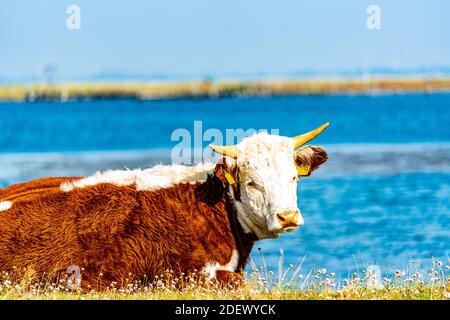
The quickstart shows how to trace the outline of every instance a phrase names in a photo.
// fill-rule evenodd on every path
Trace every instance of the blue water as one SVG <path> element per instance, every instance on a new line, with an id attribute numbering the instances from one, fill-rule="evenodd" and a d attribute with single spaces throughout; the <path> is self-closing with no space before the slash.
<path id="1" fill-rule="evenodd" d="M 193 120 L 202 120 L 204 129 L 217 128 L 223 131 L 228 128 L 280 129 L 280 135 L 294 135 L 310 129 L 327 121 L 332 122 L 331 133 L 317 139 L 317 143 L 364 143 L 425 142 L 450 141 L 450 94 L 437 94 L 433 95 L 347 96 L 256 98 L 236 98 L 212 100 L 140 101 L 129 100 L 56 103 L 40 102 L 30 104 L 16 103 L 0 103 L 0 152 L 65 151 L 94 150 L 120 150 L 170 147 L 175 144 L 170 140 L 172 131 L 178 128 L 185 128 L 193 130 Z"/>
<path id="2" fill-rule="evenodd" d="M 305 225 L 299 230 L 276 239 L 259 242 L 256 246 L 262 248 L 270 268 L 277 270 L 280 248 L 284 248 L 284 264 L 296 263 L 306 254 L 305 269 L 315 265 L 344 275 L 373 263 L 389 269 L 405 269 L 410 260 L 423 261 L 425 265 L 433 256 L 448 262 L 450 251 L 450 94 L 411 95 L 238 98 L 207 100 L 143 101 L 126 100 L 53 103 L 47 102 L 25 103 L 0 103 L 0 187 L 37 177 L 53 175 L 86 175 L 100 169 L 145 167 L 160 162 L 170 163 L 169 150 L 177 143 L 170 140 L 173 130 L 184 127 L 192 132 L 194 120 L 202 120 L 203 129 L 216 128 L 224 131 L 229 128 L 279 129 L 281 135 L 295 135 L 327 121 L 331 122 L 330 128 L 313 143 L 325 145 L 331 158 L 313 177 L 302 179 L 299 188 L 299 204 L 305 219 Z M 259 262 L 259 253 L 255 250 L 253 260 Z"/>

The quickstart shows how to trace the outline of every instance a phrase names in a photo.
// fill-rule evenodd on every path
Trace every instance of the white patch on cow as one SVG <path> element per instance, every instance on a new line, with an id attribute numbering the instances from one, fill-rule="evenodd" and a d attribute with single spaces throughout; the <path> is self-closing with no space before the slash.
<path id="1" fill-rule="evenodd" d="M 98 185 L 104 183 L 113 184 L 117 186 L 126 186 L 135 184 L 138 191 L 151 191 L 170 187 L 177 184 L 184 183 L 194 183 L 206 181 L 208 173 L 213 172 L 215 164 L 208 163 L 206 164 L 201 164 L 191 167 L 179 165 L 169 165 L 171 166 L 158 165 L 152 168 L 143 170 L 139 169 L 133 170 L 113 170 L 102 172 L 98 172 L 92 176 L 69 182 L 65 182 L 60 185 L 61 190 L 67 192 L 77 188 L 81 188 Z"/>
<path id="2" fill-rule="evenodd" d="M 234 205 L 238 213 L 237 216 L 239 222 L 243 229 L 244 233 L 248 233 L 255 232 L 258 238 L 259 238 L 265 235 L 264 234 L 260 234 L 259 229 L 256 225 L 255 226 L 249 218 L 249 215 L 245 213 L 245 211 L 241 202 L 236 200 L 233 187 L 230 185 L 228 189 L 230 198 Z"/>
<path id="3" fill-rule="evenodd" d="M 263 132 L 246 138 L 235 147 L 241 152 L 237 160 L 226 158 L 227 164 L 231 167 L 237 166 L 240 194 L 240 201 L 234 201 L 238 215 L 238 219 L 244 231 L 252 230 L 259 239 L 278 237 L 280 233 L 284 231 L 277 218 L 277 213 L 287 210 L 298 210 L 297 203 L 297 171 L 294 160 L 294 143 L 291 138 L 267 134 Z M 299 213 L 297 222 L 299 226 L 303 220 Z"/>
<path id="4" fill-rule="evenodd" d="M 235 272 L 237 268 L 239 260 L 239 254 L 237 250 L 233 250 L 232 253 L 230 260 L 226 265 L 222 265 L 217 262 L 207 262 L 205 266 L 202 271 L 206 276 L 209 279 L 214 279 L 216 276 L 217 271 L 222 270 L 220 271 L 224 271 Z"/>
<path id="5" fill-rule="evenodd" d="M 10 201 L 1 201 L 0 204 L 0 211 L 4 211 L 8 210 L 12 207 L 13 203 Z"/>

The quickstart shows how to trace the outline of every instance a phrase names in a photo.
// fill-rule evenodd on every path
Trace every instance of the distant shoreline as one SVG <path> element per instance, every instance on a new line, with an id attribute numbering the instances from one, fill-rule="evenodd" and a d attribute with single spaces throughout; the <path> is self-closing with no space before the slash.
<path id="1" fill-rule="evenodd" d="M 60 101 L 83 100 L 112 99 L 133 99 L 142 100 L 215 98 L 249 96 L 275 96 L 298 95 L 374 94 L 409 93 L 422 93 L 429 94 L 439 92 L 450 92 L 450 77 L 438 78 L 373 78 L 369 79 L 311 80 L 245 81 L 214 82 L 210 81 L 186 82 L 172 82 L 102 83 L 37 84 L 31 85 L 6 85 L 0 86 L 0 101 L 26 101 L 30 102 L 39 101 Z"/>

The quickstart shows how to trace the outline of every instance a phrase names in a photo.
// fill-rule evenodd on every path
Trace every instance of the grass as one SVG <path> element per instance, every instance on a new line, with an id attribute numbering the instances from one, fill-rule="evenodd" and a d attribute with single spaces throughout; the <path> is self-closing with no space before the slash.
<path id="1" fill-rule="evenodd" d="M 64 101 L 71 100 L 129 98 L 142 100 L 149 99 L 164 99 L 217 97 L 240 96 L 266 96 L 289 95 L 312 95 L 345 94 L 389 92 L 422 92 L 426 93 L 437 92 L 450 92 L 450 78 L 431 78 L 382 79 L 372 78 L 370 79 L 356 79 L 352 80 L 340 79 L 334 80 L 330 79 L 269 81 L 250 81 L 246 82 L 238 81 L 221 82 L 203 81 L 194 82 L 140 83 L 81 83 L 59 84 L 40 84 L 17 86 L 0 86 L 0 101 L 26 101 L 49 100 Z"/>
<path id="2" fill-rule="evenodd" d="M 295 266 L 291 265 L 285 270 L 280 268 L 277 274 L 269 270 L 263 261 L 262 266 L 258 267 L 251 261 L 252 272 L 247 275 L 245 284 L 241 286 L 230 286 L 224 287 L 213 281 L 201 281 L 198 277 L 192 276 L 181 278 L 175 278 L 169 270 L 150 283 L 145 284 L 135 281 L 126 281 L 124 285 L 119 288 L 115 283 L 103 291 L 92 290 L 83 292 L 70 286 L 70 282 L 66 278 L 44 282 L 37 282 L 31 271 L 23 273 L 20 281 L 12 282 L 12 275 L 5 272 L 1 273 L 0 280 L 0 300 L 22 299 L 45 300 L 154 300 L 228 299 L 247 300 L 297 300 L 301 299 L 314 300 L 333 300 L 337 299 L 354 300 L 368 299 L 389 300 L 445 300 L 450 299 L 450 265 L 445 265 L 440 261 L 433 259 L 430 267 L 425 271 L 410 270 L 406 272 L 397 270 L 392 274 L 384 277 L 364 270 L 352 274 L 349 278 L 342 280 L 337 278 L 333 272 L 328 272 L 324 269 L 311 269 L 305 274 L 301 273 L 304 258 Z"/>

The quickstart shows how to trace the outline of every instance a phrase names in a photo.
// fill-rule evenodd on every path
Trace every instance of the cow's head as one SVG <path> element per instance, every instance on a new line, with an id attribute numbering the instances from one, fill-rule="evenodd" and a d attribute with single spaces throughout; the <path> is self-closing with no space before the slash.
<path id="1" fill-rule="evenodd" d="M 211 145 L 213 151 L 225 155 L 216 167 L 215 174 L 225 183 L 229 185 L 237 210 L 238 219 L 245 232 L 254 232 L 259 239 L 278 237 L 280 233 L 295 230 L 304 223 L 303 218 L 297 205 L 297 183 L 300 176 L 308 176 L 323 163 L 327 160 L 327 153 L 323 148 L 316 146 L 309 146 L 298 148 L 310 141 L 328 127 L 328 123 L 312 131 L 292 138 L 261 133 L 245 138 L 239 145 L 222 147 Z"/>

